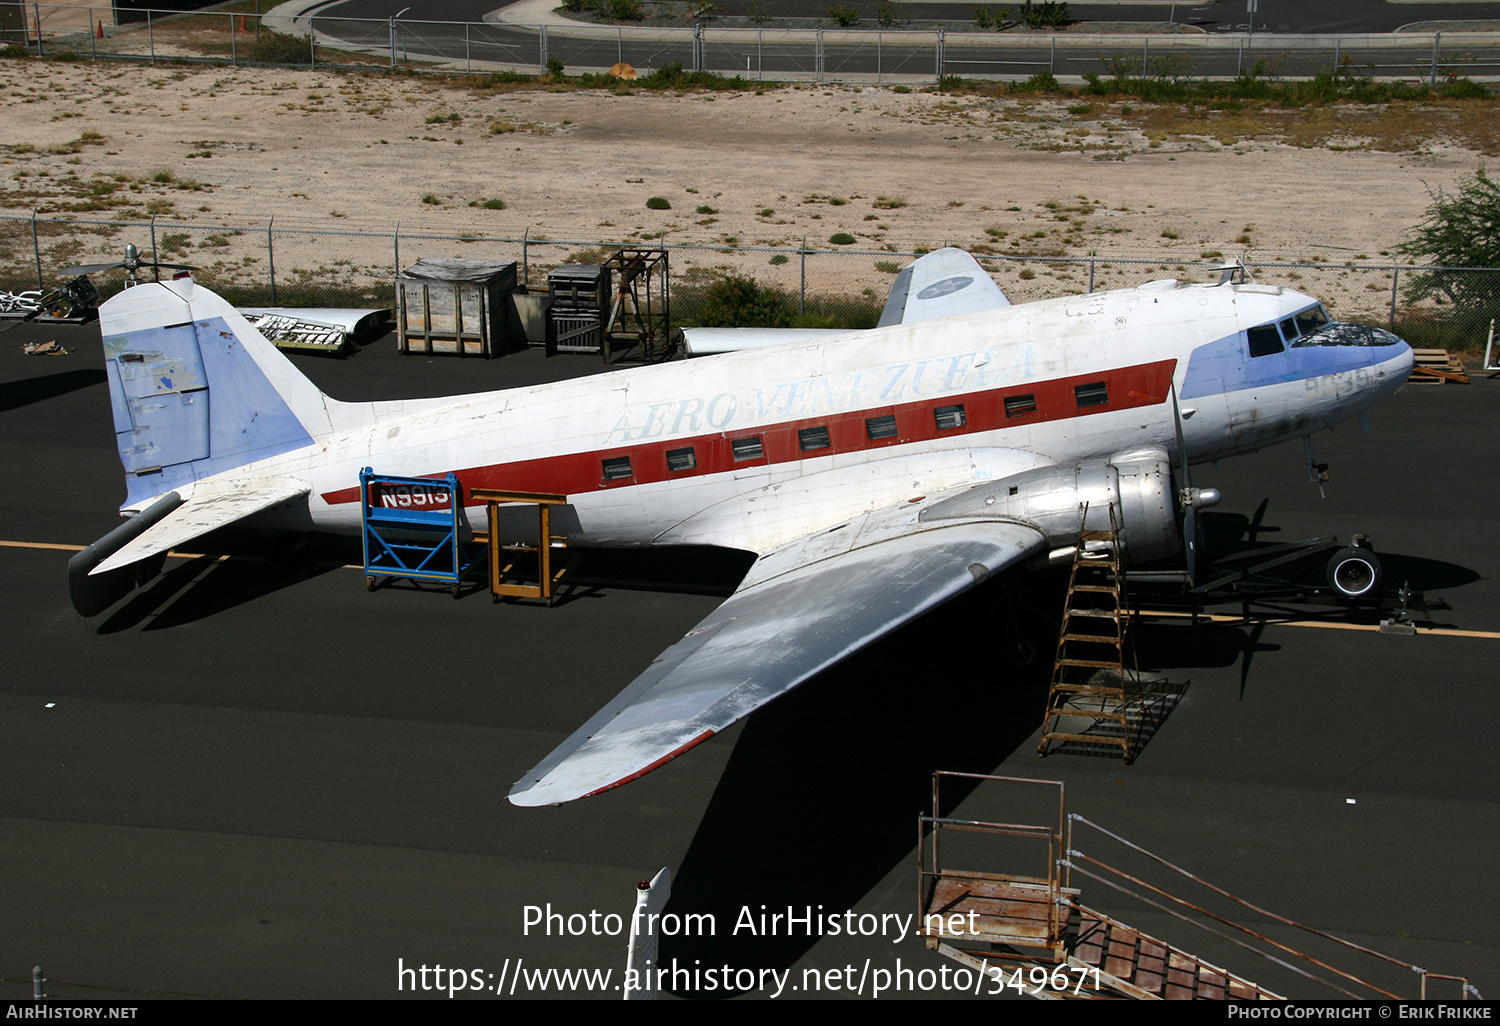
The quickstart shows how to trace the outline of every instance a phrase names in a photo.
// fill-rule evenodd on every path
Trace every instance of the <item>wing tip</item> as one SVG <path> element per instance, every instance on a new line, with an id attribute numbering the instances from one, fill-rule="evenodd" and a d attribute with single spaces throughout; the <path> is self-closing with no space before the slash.
<path id="1" fill-rule="evenodd" d="M 507 797 L 512 804 L 521 807 L 559 806 L 567 802 L 598 795 L 617 788 L 637 779 L 671 761 L 715 735 L 716 730 L 708 729 L 682 745 L 644 767 L 610 783 L 586 792 L 570 794 L 566 797 L 560 797 L 555 793 L 562 789 L 555 785 L 549 788 L 546 784 L 546 776 L 540 778 L 524 789 L 518 791 L 514 786 Z M 532 800 L 522 800 L 535 791 L 541 791 L 540 795 Z"/>

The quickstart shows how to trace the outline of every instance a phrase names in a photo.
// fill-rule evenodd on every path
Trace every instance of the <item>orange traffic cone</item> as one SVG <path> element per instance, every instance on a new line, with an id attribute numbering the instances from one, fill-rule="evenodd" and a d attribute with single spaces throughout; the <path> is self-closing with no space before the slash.
<path id="1" fill-rule="evenodd" d="M 105 35 L 102 20 L 101 18 L 97 24 L 96 39 L 104 39 Z"/>
<path id="2" fill-rule="evenodd" d="M 245 16 L 241 13 L 239 24 L 239 31 L 243 33 L 246 31 L 246 25 Z"/>

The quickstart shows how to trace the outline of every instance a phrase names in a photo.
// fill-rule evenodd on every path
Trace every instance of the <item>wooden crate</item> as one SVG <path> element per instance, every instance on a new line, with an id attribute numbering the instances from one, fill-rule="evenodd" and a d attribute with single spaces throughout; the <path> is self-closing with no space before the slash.
<path id="1" fill-rule="evenodd" d="M 515 262 L 447 259 L 423 259 L 396 277 L 398 346 L 402 353 L 444 353 L 490 357 L 504 353 L 508 347 L 509 296 L 516 284 Z"/>

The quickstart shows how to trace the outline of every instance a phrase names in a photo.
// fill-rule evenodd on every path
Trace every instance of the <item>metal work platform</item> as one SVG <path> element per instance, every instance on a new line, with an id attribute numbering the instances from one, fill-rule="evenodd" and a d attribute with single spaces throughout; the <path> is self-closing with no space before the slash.
<path id="1" fill-rule="evenodd" d="M 455 599 L 460 595 L 463 577 L 476 563 L 480 546 L 463 538 L 468 529 L 463 515 L 462 486 L 452 472 L 442 479 L 395 477 L 375 474 L 371 468 L 364 468 L 360 474 L 364 565 L 367 588 L 373 591 L 381 579 L 407 579 L 417 583 L 432 583 L 449 586 Z"/>
<path id="2" fill-rule="evenodd" d="M 919 816 L 918 932 L 928 947 L 994 980 L 998 986 L 1040 999 L 1229 1000 L 1282 1000 L 1282 995 L 1082 903 L 1082 890 L 1072 885 L 1075 873 L 1264 959 L 1350 999 L 1404 999 L 1394 990 L 1331 964 L 1328 954 L 1310 955 L 1266 935 L 1266 922 L 1299 931 L 1346 957 L 1362 957 L 1387 970 L 1393 967 L 1418 977 L 1418 998 L 1447 996 L 1429 993 L 1429 982 L 1457 984 L 1458 997 L 1480 997 L 1466 978 L 1427 971 L 1254 906 L 1065 809 L 1062 782 L 939 771 L 933 774 L 933 812 Z M 975 790 L 982 784 L 1004 784 L 1008 796 L 1025 789 L 1055 789 L 1055 821 L 1042 825 L 969 819 L 943 814 L 942 787 L 945 780 Z M 1043 875 L 1013 875 L 953 866 L 953 834 L 984 835 L 996 851 L 1007 842 L 1033 866 L 1043 857 Z M 1166 869 L 1210 891 L 1220 904 L 1256 916 L 1256 929 L 1240 925 L 1226 915 L 1194 904 L 1147 880 L 1136 864 Z M 1074 827 L 1086 827 L 1123 848 L 1123 856 L 1133 861 L 1129 872 L 1078 850 Z"/>

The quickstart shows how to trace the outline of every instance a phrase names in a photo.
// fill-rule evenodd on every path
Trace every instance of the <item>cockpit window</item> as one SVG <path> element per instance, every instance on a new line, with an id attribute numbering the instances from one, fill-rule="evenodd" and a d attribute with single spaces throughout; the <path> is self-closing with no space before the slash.
<path id="1" fill-rule="evenodd" d="M 1320 304 L 1301 311 L 1295 314 L 1293 319 L 1296 323 L 1298 335 L 1307 335 L 1319 330 L 1328 325 L 1332 321 Z"/>
<path id="2" fill-rule="evenodd" d="M 1294 343 L 1294 348 L 1339 346 L 1346 347 L 1379 347 L 1401 344 L 1403 340 L 1389 331 L 1376 327 L 1339 322 L 1331 322 L 1316 331 L 1304 335 Z"/>
<path id="3" fill-rule="evenodd" d="M 1282 339 L 1275 324 L 1268 324 L 1250 328 L 1247 332 L 1249 343 L 1250 357 L 1254 358 L 1281 353 L 1284 349 Z"/>

